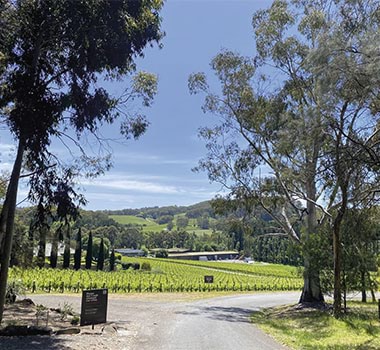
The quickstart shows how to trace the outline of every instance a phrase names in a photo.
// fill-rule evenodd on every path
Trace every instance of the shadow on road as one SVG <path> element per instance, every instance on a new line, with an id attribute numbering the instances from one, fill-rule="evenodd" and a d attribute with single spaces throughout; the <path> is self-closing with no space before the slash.
<path id="1" fill-rule="evenodd" d="M 53 336 L 29 336 L 27 337 L 2 337 L 0 340 L 1 344 L 0 349 L 15 350 L 25 349 L 32 350 L 58 350 L 73 349 L 67 345 L 66 347 L 67 340 Z"/>
<path id="2" fill-rule="evenodd" d="M 199 307 L 194 311 L 179 311 L 175 313 L 179 314 L 193 316 L 200 316 L 209 318 L 215 320 L 233 322 L 237 322 L 250 323 L 249 316 L 256 310 L 252 309 L 233 307 L 223 307 L 214 306 L 210 307 Z"/>

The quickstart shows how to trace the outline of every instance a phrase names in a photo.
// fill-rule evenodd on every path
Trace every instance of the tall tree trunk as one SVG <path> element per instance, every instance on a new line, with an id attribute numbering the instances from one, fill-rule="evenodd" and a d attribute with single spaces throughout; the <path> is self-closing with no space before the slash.
<path id="1" fill-rule="evenodd" d="M 305 261 L 304 268 L 305 268 L 304 275 L 304 283 L 299 303 L 311 302 L 314 303 L 324 302 L 324 298 L 321 289 L 320 282 L 319 273 L 315 271 L 311 266 L 310 262 L 305 257 Z"/>
<path id="2" fill-rule="evenodd" d="M 21 170 L 24 151 L 24 143 L 23 138 L 19 140 L 17 155 L 14 164 L 8 187 L 5 201 L 2 209 L 0 221 L 0 241 L 2 242 L 0 262 L 1 266 L 0 271 L 0 324 L 2 320 L 3 315 L 8 277 L 9 263 L 11 252 L 14 227 L 16 204 L 17 206 L 17 199 L 18 187 Z"/>
<path id="3" fill-rule="evenodd" d="M 338 317 L 341 315 L 342 309 L 341 267 L 342 261 L 342 252 L 341 231 L 341 227 L 345 214 L 347 206 L 348 200 L 348 182 L 349 176 L 340 168 L 338 168 L 338 180 L 341 184 L 339 186 L 341 190 L 341 205 L 338 211 L 335 219 L 333 223 L 333 245 L 334 267 L 334 294 L 333 311 L 334 317 Z"/>
<path id="4" fill-rule="evenodd" d="M 340 211 L 335 221 L 333 228 L 333 244 L 334 266 L 334 293 L 333 312 L 335 317 L 339 317 L 341 314 L 342 303 L 341 286 L 341 264 L 342 254 L 340 232 L 340 228 L 343 217 L 343 215 Z"/>
<path id="5" fill-rule="evenodd" d="M 361 291 L 362 297 L 361 301 L 364 303 L 368 302 L 367 301 L 366 288 L 366 283 L 365 279 L 366 275 L 364 270 L 362 270 L 361 273 Z"/>
<path id="6" fill-rule="evenodd" d="M 372 302 L 375 303 L 376 301 L 376 297 L 374 288 L 375 284 L 372 279 L 369 272 L 367 271 L 366 270 L 366 274 L 367 276 L 368 282 L 370 289 L 371 296 L 372 298 Z"/>
<path id="7" fill-rule="evenodd" d="M 324 298 L 321 290 L 319 274 L 319 266 L 313 263 L 313 259 L 307 252 L 304 256 L 304 284 L 299 303 L 308 302 L 324 302 Z M 306 245 L 309 240 L 310 234 L 316 233 L 317 227 L 316 205 L 308 201 L 307 204 L 307 227 L 304 239 Z M 315 178 L 315 166 L 313 165 L 310 170 L 308 181 L 306 185 L 306 190 L 308 198 L 316 202 L 316 192 L 314 180 Z"/>
<path id="8" fill-rule="evenodd" d="M 365 271 L 363 270 L 361 271 L 360 272 L 360 285 L 362 293 L 362 303 L 366 303 L 367 301 L 366 283 L 365 282 Z"/>

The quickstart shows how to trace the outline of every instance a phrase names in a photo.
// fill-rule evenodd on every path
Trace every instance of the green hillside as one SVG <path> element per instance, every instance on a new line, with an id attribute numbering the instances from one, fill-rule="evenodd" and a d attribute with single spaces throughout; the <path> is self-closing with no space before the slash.
<path id="1" fill-rule="evenodd" d="M 142 217 L 130 215 L 109 215 L 110 218 L 114 220 L 118 223 L 124 225 L 135 225 L 142 226 L 144 232 L 152 231 L 157 232 L 155 231 L 160 231 L 165 229 L 167 225 L 163 224 L 160 225 L 156 223 L 153 219 L 145 219 Z"/>
<path id="2" fill-rule="evenodd" d="M 125 212 L 129 212 L 129 214 L 121 214 L 122 211 L 108 212 L 108 217 L 120 224 L 131 226 L 140 226 L 144 232 L 158 232 L 164 230 L 168 227 L 168 223 L 162 224 L 158 223 L 161 217 L 168 216 L 172 217 L 171 221 L 173 225 L 173 229 L 182 230 L 199 235 L 205 234 L 207 235 L 211 234 L 213 230 L 210 227 L 206 228 L 199 227 L 198 219 L 201 217 L 210 223 L 214 223 L 217 221 L 214 217 L 209 202 L 203 202 L 198 204 L 187 207 L 178 207 L 174 206 L 170 207 L 152 208 L 144 208 L 132 211 L 123 210 Z M 188 218 L 188 224 L 184 227 L 177 227 L 177 218 Z"/>

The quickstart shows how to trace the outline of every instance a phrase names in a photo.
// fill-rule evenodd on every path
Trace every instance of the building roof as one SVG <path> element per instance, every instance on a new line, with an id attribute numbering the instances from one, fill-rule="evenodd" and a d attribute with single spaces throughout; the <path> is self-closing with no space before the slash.
<path id="1" fill-rule="evenodd" d="M 119 248 L 121 249 L 115 249 L 115 252 L 123 254 L 140 254 L 144 253 L 144 251 L 139 249 L 123 248 Z"/>
<path id="2" fill-rule="evenodd" d="M 237 255 L 239 254 L 238 251 L 214 251 L 210 252 L 193 252 L 177 254 L 168 254 L 169 259 L 170 257 L 195 256 L 206 256 L 225 255 Z"/>

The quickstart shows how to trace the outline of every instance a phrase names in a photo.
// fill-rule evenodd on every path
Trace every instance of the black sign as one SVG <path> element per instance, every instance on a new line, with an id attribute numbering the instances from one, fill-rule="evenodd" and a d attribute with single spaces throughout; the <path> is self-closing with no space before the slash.
<path id="1" fill-rule="evenodd" d="M 80 325 L 92 325 L 106 322 L 107 313 L 108 293 L 108 289 L 97 289 L 95 290 L 84 290 L 82 293 L 81 316 L 81 320 Z"/>
<path id="2" fill-rule="evenodd" d="M 204 283 L 213 283 L 214 281 L 214 276 L 204 276 Z"/>

